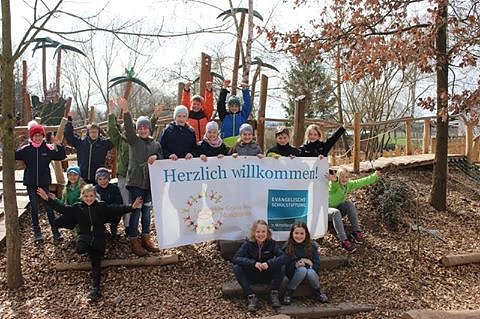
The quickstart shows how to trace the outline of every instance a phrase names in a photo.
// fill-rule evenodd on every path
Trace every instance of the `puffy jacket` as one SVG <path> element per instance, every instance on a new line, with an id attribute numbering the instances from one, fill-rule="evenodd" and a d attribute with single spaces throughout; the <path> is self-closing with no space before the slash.
<path id="1" fill-rule="evenodd" d="M 235 254 L 232 260 L 233 263 L 237 265 L 255 267 L 255 262 L 266 262 L 270 266 L 276 266 L 285 264 L 289 261 L 289 257 L 284 254 L 282 250 L 278 246 L 274 239 L 267 239 L 263 245 L 259 247 L 256 241 L 246 240 Z"/>
<path id="2" fill-rule="evenodd" d="M 261 154 L 263 153 L 259 145 L 259 144 L 254 141 L 249 142 L 251 143 L 246 143 L 240 142 L 234 145 L 230 152 L 231 154 L 236 153 L 238 153 L 238 155 L 247 156 L 256 156 L 257 154 Z"/>
<path id="3" fill-rule="evenodd" d="M 88 135 L 84 137 L 80 137 L 74 133 L 72 122 L 70 119 L 65 126 L 64 134 L 67 142 L 75 148 L 77 152 L 77 160 L 80 167 L 81 177 L 88 183 L 95 183 L 95 173 L 98 168 L 105 166 L 105 161 L 108 151 L 113 148 L 113 144 L 110 139 L 106 139 L 100 136 L 95 140 L 92 140 Z"/>
<path id="4" fill-rule="evenodd" d="M 215 157 L 221 154 L 224 155 L 228 155 L 228 150 L 224 143 L 223 142 L 221 146 L 215 148 L 215 147 L 211 146 L 207 141 L 203 141 L 198 145 L 195 156 L 205 155 L 208 157 Z"/>
<path id="5" fill-rule="evenodd" d="M 129 154 L 129 149 L 128 144 L 125 137 L 120 132 L 115 115 L 113 114 L 109 114 L 108 121 L 108 134 L 110 139 L 117 150 L 116 155 L 117 175 L 122 177 L 126 177 L 128 168 Z"/>
<path id="6" fill-rule="evenodd" d="M 249 116 L 252 110 L 252 107 L 249 88 L 242 90 L 243 100 L 243 105 L 240 112 L 236 113 L 228 112 L 226 104 L 226 98 L 229 91 L 225 89 L 221 90 L 219 97 L 217 101 L 217 109 L 219 117 L 222 122 L 221 127 L 221 135 L 223 139 L 231 137 L 235 137 L 239 135 L 239 128 L 243 123 L 247 122 Z M 229 147 L 234 144 L 229 140 L 224 140 L 225 144 Z"/>
<path id="7" fill-rule="evenodd" d="M 300 156 L 300 150 L 294 147 L 289 144 L 285 145 L 281 145 L 277 143 L 274 147 L 271 148 L 267 151 L 266 156 L 271 157 L 278 155 L 287 157 L 292 155 L 295 156 Z"/>
<path id="8" fill-rule="evenodd" d="M 311 245 L 311 255 L 308 257 L 305 251 L 306 246 L 304 243 L 300 244 L 294 242 L 294 256 L 287 255 L 286 247 L 283 249 L 285 253 L 290 259 L 286 266 L 286 273 L 287 277 L 292 278 L 296 268 L 295 263 L 299 260 L 303 258 L 307 258 L 311 260 L 313 264 L 312 269 L 318 272 L 320 265 L 320 259 L 318 251 L 318 246 L 312 242 Z M 307 264 L 306 266 L 308 269 L 309 267 Z"/>
<path id="9" fill-rule="evenodd" d="M 312 143 L 308 142 L 299 147 L 300 152 L 300 156 L 305 157 L 317 157 L 321 155 L 327 157 L 329 152 L 334 145 L 337 141 L 345 132 L 345 128 L 342 126 L 335 131 L 325 142 L 318 140 Z"/>
<path id="10" fill-rule="evenodd" d="M 65 190 L 60 201 L 62 203 L 66 205 L 72 205 L 76 203 L 81 201 L 81 190 L 80 181 L 72 185 L 69 181 L 65 186 Z"/>
<path id="11" fill-rule="evenodd" d="M 107 204 L 108 205 L 122 205 L 123 203 L 123 199 L 122 199 L 120 191 L 117 185 L 110 183 L 104 188 L 97 184 L 95 187 L 96 191 L 100 196 L 101 200 Z"/>
<path id="12" fill-rule="evenodd" d="M 192 155 L 196 153 L 196 140 L 194 130 L 188 125 L 182 126 L 178 125 L 173 121 L 164 129 L 160 138 L 160 143 L 162 147 L 164 153 L 164 157 L 167 158 L 172 154 L 176 154 L 180 158 L 184 158 L 188 152 L 192 154 Z"/>
<path id="13" fill-rule="evenodd" d="M 374 183 L 378 180 L 378 176 L 374 173 L 368 176 L 354 180 L 349 180 L 345 186 L 341 185 L 338 181 L 329 181 L 329 208 L 336 208 L 346 200 L 349 192 L 353 191 L 360 188 Z"/>
<path id="14" fill-rule="evenodd" d="M 62 160 L 66 158 L 65 148 L 59 145 L 56 149 L 54 145 L 48 144 L 44 140 L 40 146 L 41 147 L 36 148 L 29 142 L 28 144 L 24 145 L 15 151 L 15 160 L 20 160 L 25 163 L 25 167 L 23 179 L 23 184 L 27 186 L 48 186 L 52 183 L 49 164 L 53 160 Z"/>
<path id="15" fill-rule="evenodd" d="M 190 91 L 183 90 L 182 99 L 182 104 L 188 108 L 189 112 L 188 124 L 194 129 L 197 143 L 203 139 L 205 133 L 205 129 L 206 125 L 211 118 L 213 113 L 213 90 L 205 89 L 203 107 L 201 111 L 195 112 L 191 110 L 191 100 Z"/>
<path id="16" fill-rule="evenodd" d="M 150 182 L 148 166 L 148 158 L 152 155 L 157 155 L 157 159 L 163 159 L 161 145 L 151 137 L 148 137 L 144 139 L 139 137 L 136 133 L 130 113 L 125 113 L 124 116 L 125 131 L 127 143 L 129 144 L 129 162 L 126 179 L 126 185 L 140 188 L 146 190 L 150 189 Z"/>

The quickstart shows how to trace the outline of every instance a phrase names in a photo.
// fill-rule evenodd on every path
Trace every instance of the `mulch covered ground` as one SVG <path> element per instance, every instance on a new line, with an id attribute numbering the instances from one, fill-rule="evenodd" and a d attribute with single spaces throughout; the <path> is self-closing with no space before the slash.
<path id="1" fill-rule="evenodd" d="M 372 200 L 372 188 L 363 189 L 353 194 L 352 198 L 359 208 L 361 222 L 364 227 L 367 243 L 352 255 L 351 266 L 321 274 L 322 287 L 334 303 L 346 301 L 375 304 L 375 312 L 355 315 L 348 318 L 399 318 L 404 311 L 421 308 L 459 310 L 480 309 L 480 264 L 445 268 L 438 261 L 444 254 L 480 251 L 480 188 L 461 173 L 452 170 L 448 184 L 449 208 L 447 212 L 435 212 L 427 203 L 431 182 L 431 169 L 415 169 L 384 173 L 386 180 L 405 182 L 412 207 L 400 213 L 398 230 L 392 231 L 381 222 Z M 17 291 L 7 291 L 5 274 L 5 247 L 0 247 L 0 318 L 249 318 L 276 314 L 265 301 L 257 315 L 246 314 L 243 299 L 227 300 L 221 297 L 221 283 L 234 279 L 230 263 L 221 258 L 214 242 L 168 250 L 163 253 L 177 253 L 181 262 L 169 266 L 132 268 L 120 267 L 104 269 L 102 285 L 104 297 L 96 303 L 90 303 L 86 297 L 90 284 L 90 273 L 85 271 L 67 272 L 54 272 L 53 267 L 56 262 L 82 261 L 86 259 L 75 254 L 70 234 L 64 232 L 66 240 L 58 244 L 53 243 L 44 217 L 42 221 L 45 243 L 39 246 L 33 244 L 28 219 L 25 214 L 21 222 L 22 239 L 22 270 L 25 281 L 24 287 Z M 134 258 L 124 238 L 108 245 L 106 258 Z M 323 255 L 343 255 L 335 236 L 329 233 L 319 241 Z M 424 234 L 420 235 L 410 229 L 410 223 L 420 223 L 423 227 L 439 231 L 445 242 Z M 297 299 L 295 303 L 309 305 L 315 304 L 307 299 Z"/>

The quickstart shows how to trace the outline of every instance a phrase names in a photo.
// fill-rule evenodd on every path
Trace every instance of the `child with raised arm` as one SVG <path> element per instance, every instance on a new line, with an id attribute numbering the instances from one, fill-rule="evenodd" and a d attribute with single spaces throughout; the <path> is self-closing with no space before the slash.
<path id="1" fill-rule="evenodd" d="M 365 186 L 375 183 L 378 179 L 380 172 L 376 171 L 372 174 L 368 176 L 354 180 L 350 180 L 350 174 L 346 169 L 340 168 L 335 175 L 331 174 L 328 175 L 329 183 L 329 211 L 328 209 L 329 220 L 333 220 L 333 225 L 341 242 L 342 247 L 350 253 L 353 253 L 356 249 L 346 235 L 342 219 L 346 214 L 350 221 L 352 228 L 352 238 L 354 243 L 361 245 L 364 243 L 363 234 L 359 224 L 357 210 L 353 202 L 347 199 L 350 192 Z"/>
<path id="2" fill-rule="evenodd" d="M 88 125 L 86 136 L 81 137 L 74 133 L 74 131 L 71 112 L 68 117 L 68 121 L 65 127 L 64 135 L 68 143 L 76 149 L 77 153 L 77 160 L 80 168 L 81 176 L 86 183 L 95 184 L 95 172 L 100 167 L 104 167 L 107 154 L 113 147 L 113 143 L 107 137 L 107 139 L 101 136 L 101 128 L 95 123 Z"/>
<path id="3" fill-rule="evenodd" d="M 55 137 L 53 137 L 53 144 L 47 144 L 45 138 L 46 134 L 43 126 L 38 124 L 32 124 L 28 132 L 30 138 L 28 142 L 15 151 L 15 160 L 23 161 L 25 165 L 23 180 L 23 184 L 26 186 L 30 204 L 31 221 L 34 239 L 36 243 L 44 241 L 39 222 L 39 199 L 36 192 L 39 187 L 47 191 L 52 181 L 51 177 L 49 164 L 53 160 L 62 160 L 66 158 L 65 149 Z M 55 216 L 52 208 L 48 206 L 45 209 L 51 227 L 54 240 L 62 240 L 63 238 L 56 227 L 54 227 L 54 220 Z"/>
<path id="4" fill-rule="evenodd" d="M 132 213 L 130 219 L 129 224 L 128 235 L 131 247 L 133 253 L 139 256 L 144 256 L 151 252 L 159 252 L 159 250 L 152 241 L 150 234 L 151 214 L 152 200 L 148 165 L 152 165 L 156 160 L 163 159 L 161 145 L 150 136 L 152 127 L 150 121 L 147 117 L 143 116 L 138 117 L 135 127 L 128 109 L 127 100 L 122 97 L 118 99 L 118 103 L 124 114 L 125 131 L 127 143 L 129 144 L 129 162 L 127 174 L 126 184 L 130 194 L 131 201 L 138 197 L 142 198 L 143 204 Z M 142 230 L 141 241 L 138 237 L 138 227 L 141 216 L 141 222 Z"/>
<path id="5" fill-rule="evenodd" d="M 202 96 L 198 95 L 191 97 L 191 83 L 187 82 L 184 87 L 182 97 L 182 105 L 186 106 L 189 112 L 188 115 L 188 124 L 194 129 L 196 137 L 196 141 L 201 142 L 206 132 L 205 128 L 207 123 L 209 122 L 212 116 L 213 112 L 213 97 L 212 82 L 208 81 L 205 84 L 204 99 Z"/>
<path id="6" fill-rule="evenodd" d="M 275 134 L 276 145 L 271 148 L 267 151 L 266 156 L 269 157 L 279 158 L 283 156 L 292 158 L 295 157 L 300 156 L 300 151 L 294 147 L 289 144 L 290 133 L 289 129 L 283 126 L 279 126 L 281 127 L 277 127 Z"/>
<path id="7" fill-rule="evenodd" d="M 163 130 L 160 141 L 165 158 L 176 160 L 179 158 L 191 159 L 196 151 L 196 142 L 195 133 L 192 127 L 187 123 L 188 119 L 188 109 L 184 105 L 180 105 L 175 107 L 173 116 L 174 120 Z"/>
<path id="8" fill-rule="evenodd" d="M 203 161 L 207 161 L 207 157 L 216 157 L 220 158 L 228 154 L 228 150 L 219 135 L 219 130 L 218 125 L 215 121 L 207 122 L 205 133 L 203 139 L 199 144 L 197 148 L 197 154 Z"/>
<path id="9" fill-rule="evenodd" d="M 110 172 L 106 167 L 102 167 L 96 170 L 96 183 L 95 188 L 96 192 L 100 195 L 100 199 L 108 205 L 123 205 L 124 203 L 119 189 L 117 185 L 110 183 Z M 117 218 L 119 219 L 115 219 L 110 222 L 110 233 L 113 238 L 119 238 L 118 229 L 118 225 L 120 221 L 120 217 Z"/>
<path id="10" fill-rule="evenodd" d="M 285 254 L 291 259 L 286 266 L 286 274 L 289 279 L 286 292 L 283 297 L 283 303 L 287 305 L 291 303 L 293 294 L 295 290 L 303 281 L 306 278 L 309 284 L 314 291 L 314 295 L 316 299 L 323 303 L 328 302 L 328 298 L 320 289 L 320 283 L 318 273 L 320 262 L 317 246 L 311 240 L 310 234 L 307 225 L 303 222 L 297 222 L 292 225 L 290 232 L 289 237 L 284 249 Z"/>
<path id="11" fill-rule="evenodd" d="M 324 137 L 322 131 L 318 125 L 314 124 L 310 124 L 305 131 L 304 144 L 299 148 L 300 152 L 300 156 L 305 157 L 326 157 L 331 149 L 340 137 L 345 133 L 345 129 L 343 125 L 338 128 L 332 135 L 324 141 Z"/>
<path id="12" fill-rule="evenodd" d="M 277 243 L 272 238 L 272 233 L 265 220 L 257 220 L 252 224 L 248 238 L 234 255 L 233 260 L 233 270 L 237 280 L 242 288 L 248 303 L 247 308 L 248 312 L 256 312 L 258 300 L 252 290 L 250 285 L 253 283 L 267 283 L 271 284 L 270 300 L 273 307 L 280 307 L 279 292 L 280 287 L 285 274 L 284 265 L 290 260 L 277 245 Z"/>
<path id="13" fill-rule="evenodd" d="M 235 96 L 230 96 L 227 102 L 227 96 L 229 92 L 227 89 L 230 84 L 231 80 L 225 80 L 217 102 L 217 112 L 222 123 L 221 126 L 221 135 L 227 147 L 231 148 L 238 138 L 240 126 L 247 122 L 249 116 L 252 110 L 252 106 L 249 88 L 248 84 L 244 83 L 241 83 L 243 101 L 243 105 L 241 108 L 241 101 L 239 97 Z"/>
<path id="14" fill-rule="evenodd" d="M 232 147 L 229 153 L 235 158 L 239 156 L 256 156 L 259 158 L 263 158 L 264 156 L 262 151 L 259 145 L 253 138 L 253 129 L 251 125 L 247 123 L 241 125 L 239 130 L 240 136 L 237 141 Z"/>
<path id="15" fill-rule="evenodd" d="M 57 211 L 64 215 L 64 220 L 70 220 L 74 223 L 79 225 L 79 234 L 76 240 L 76 249 L 79 254 L 87 253 L 91 261 L 93 284 L 88 297 L 93 301 L 99 299 L 101 295 L 100 283 L 101 279 L 101 263 L 105 250 L 105 240 L 104 223 L 109 221 L 137 208 L 141 205 L 141 198 L 136 198 L 131 206 L 117 205 L 119 206 L 108 205 L 100 200 L 93 185 L 87 184 L 82 189 L 81 193 L 82 201 L 73 205 L 62 205 L 55 200 L 55 196 L 51 193 L 47 194 L 43 188 L 37 188 L 37 194 Z"/>

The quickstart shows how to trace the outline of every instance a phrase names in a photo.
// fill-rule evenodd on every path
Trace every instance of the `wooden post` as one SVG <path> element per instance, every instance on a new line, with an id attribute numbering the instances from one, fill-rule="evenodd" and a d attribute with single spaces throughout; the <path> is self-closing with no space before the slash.
<path id="1" fill-rule="evenodd" d="M 241 13 L 240 22 L 239 22 L 237 38 L 236 46 L 234 56 L 233 72 L 232 76 L 231 89 L 231 93 L 232 95 L 236 95 L 237 86 L 238 82 L 238 72 L 241 50 L 243 33 L 245 21 L 245 13 Z"/>
<path id="2" fill-rule="evenodd" d="M 354 136 L 353 157 L 353 170 L 355 173 L 359 173 L 360 169 L 360 128 L 361 116 L 359 112 L 354 113 L 354 130 L 353 134 Z"/>
<path id="3" fill-rule="evenodd" d="M 204 84 L 208 81 L 211 81 L 211 57 L 207 54 L 202 52 L 201 55 L 200 80 L 199 78 L 200 84 L 200 90 L 199 95 L 204 96 L 205 88 L 206 84 Z"/>
<path id="4" fill-rule="evenodd" d="M 412 133 L 413 119 L 408 119 L 405 124 L 406 138 L 406 155 L 412 155 L 413 153 L 413 149 L 412 142 L 411 137 L 412 139 Z"/>
<path id="5" fill-rule="evenodd" d="M 56 90 L 60 95 L 60 86 L 61 68 L 62 50 L 63 49 L 59 49 L 57 52 L 57 57 L 56 74 L 56 78 L 55 86 Z"/>
<path id="6" fill-rule="evenodd" d="M 61 162 L 62 161 L 53 161 L 53 165 L 56 178 L 56 183 L 61 186 L 65 185 L 65 180 L 63 172 L 63 168 Z M 64 116 L 61 121 L 56 134 L 57 139 L 61 142 L 63 140 L 64 136 L 64 130 L 65 126 L 68 121 Z"/>
<path id="7" fill-rule="evenodd" d="M 430 119 L 426 119 L 424 120 L 423 137 L 423 154 L 427 154 L 429 153 L 431 134 L 431 130 Z"/>
<path id="8" fill-rule="evenodd" d="M 95 112 L 95 108 L 96 107 L 92 106 L 91 105 L 88 119 L 88 124 L 91 124 L 95 122 L 95 118 L 96 116 Z"/>
<path id="9" fill-rule="evenodd" d="M 182 97 L 184 86 L 185 84 L 183 82 L 179 82 L 178 84 L 177 95 L 177 105 L 181 105 L 182 103 Z"/>
<path id="10" fill-rule="evenodd" d="M 303 143 L 303 138 L 305 131 L 305 96 L 304 95 L 300 96 L 296 99 L 294 118 L 294 146 L 296 147 L 300 147 Z"/>
<path id="11" fill-rule="evenodd" d="M 27 63 L 24 59 L 22 62 L 23 69 L 22 88 L 21 110 L 20 123 L 21 127 L 22 126 L 26 125 L 25 119 L 27 118 L 26 114 L 27 106 L 27 101 L 29 98 L 27 92 L 27 77 L 28 79 Z"/>
<path id="12" fill-rule="evenodd" d="M 473 163 L 474 159 L 473 144 L 473 131 L 474 123 L 471 121 L 467 121 L 466 124 L 466 128 L 465 149 L 465 155 L 469 163 Z"/>
<path id="13" fill-rule="evenodd" d="M 474 138 L 472 146 L 473 154 L 473 162 L 477 162 L 480 161 L 480 136 L 476 136 L 478 137 Z"/>
<path id="14" fill-rule="evenodd" d="M 72 101 L 72 97 L 68 97 L 65 103 L 64 113 L 64 117 L 68 117 L 68 113 L 70 112 Z"/>
<path id="15" fill-rule="evenodd" d="M 432 137 L 431 139 L 432 145 L 432 153 L 435 153 L 436 147 L 436 137 Z"/>
<path id="16" fill-rule="evenodd" d="M 268 77 L 262 74 L 261 78 L 261 82 L 260 95 L 258 115 L 257 138 L 257 142 L 260 146 L 263 151 L 264 149 L 265 145 L 265 118 L 266 104 L 268 84 Z"/>

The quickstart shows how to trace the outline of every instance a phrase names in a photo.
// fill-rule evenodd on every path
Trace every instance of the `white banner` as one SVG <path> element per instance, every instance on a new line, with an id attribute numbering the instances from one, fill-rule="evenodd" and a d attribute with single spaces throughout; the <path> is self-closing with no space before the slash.
<path id="1" fill-rule="evenodd" d="M 221 159 L 211 158 L 204 162 L 197 158 L 190 160 L 159 160 L 149 167 L 154 211 L 158 243 L 161 248 L 168 248 L 217 239 L 232 240 L 245 239 L 252 224 L 257 219 L 265 219 L 274 232 L 274 238 L 278 240 L 287 240 L 291 224 L 295 221 L 306 221 L 313 238 L 317 238 L 324 235 L 327 229 L 328 185 L 326 176 L 328 169 L 327 159 L 309 158 L 270 158 L 242 157 L 236 158 L 226 157 Z"/>

